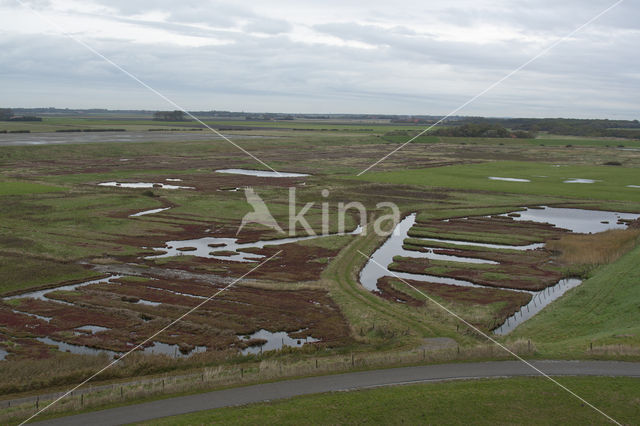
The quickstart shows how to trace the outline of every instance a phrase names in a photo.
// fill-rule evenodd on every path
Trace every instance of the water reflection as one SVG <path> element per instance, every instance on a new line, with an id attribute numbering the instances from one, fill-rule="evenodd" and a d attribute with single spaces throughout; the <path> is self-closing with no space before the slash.
<path id="1" fill-rule="evenodd" d="M 223 173 L 244 175 L 260 177 L 286 178 L 291 177 L 303 177 L 310 176 L 309 174 L 297 173 L 283 172 L 265 171 L 261 170 L 239 169 L 220 169 L 215 171 L 218 173 Z"/>
<path id="2" fill-rule="evenodd" d="M 243 341 L 258 340 L 262 340 L 267 341 L 263 344 L 254 346 L 251 346 L 241 350 L 242 355 L 262 353 L 264 351 L 277 350 L 287 346 L 290 347 L 300 347 L 307 343 L 312 343 L 321 341 L 310 336 L 303 338 L 291 338 L 287 332 L 272 332 L 262 329 L 252 334 L 238 337 Z M 303 330 L 299 330 L 297 333 Z"/>

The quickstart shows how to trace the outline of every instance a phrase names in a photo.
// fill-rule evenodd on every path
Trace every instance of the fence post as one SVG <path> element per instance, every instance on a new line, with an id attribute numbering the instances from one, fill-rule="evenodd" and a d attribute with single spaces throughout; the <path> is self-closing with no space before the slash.
<path id="1" fill-rule="evenodd" d="M 354 365 L 354 355 L 352 352 L 351 357 L 351 364 L 353 368 Z"/>

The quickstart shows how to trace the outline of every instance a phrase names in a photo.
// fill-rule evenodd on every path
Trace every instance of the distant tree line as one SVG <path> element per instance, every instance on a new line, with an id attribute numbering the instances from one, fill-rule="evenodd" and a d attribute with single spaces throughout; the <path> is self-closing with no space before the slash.
<path id="1" fill-rule="evenodd" d="M 455 126 L 439 128 L 429 134 L 439 136 L 464 137 L 504 138 L 531 138 L 536 136 L 528 131 L 519 130 L 511 131 L 499 124 L 479 123 L 469 123 Z"/>
<path id="2" fill-rule="evenodd" d="M 12 109 L 8 108 L 0 108 L 0 121 L 42 121 L 42 118 L 34 116 L 19 115 L 15 115 Z"/>
<path id="3" fill-rule="evenodd" d="M 467 117 L 456 121 L 455 123 L 460 125 L 471 124 L 491 124 L 498 125 L 517 131 L 525 131 L 534 134 L 541 131 L 559 135 L 567 135 L 593 137 L 609 137 L 630 138 L 635 139 L 640 138 L 640 122 L 636 120 L 581 119 L 547 118 L 540 119 L 530 118 L 497 118 Z"/>
<path id="4" fill-rule="evenodd" d="M 153 120 L 158 121 L 188 121 L 185 116 L 185 112 L 178 110 L 173 111 L 159 111 L 155 112 L 153 116 Z"/>

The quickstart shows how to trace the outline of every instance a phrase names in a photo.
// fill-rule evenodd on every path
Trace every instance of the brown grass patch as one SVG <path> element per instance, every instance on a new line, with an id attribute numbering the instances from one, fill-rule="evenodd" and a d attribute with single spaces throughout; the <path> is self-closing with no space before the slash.
<path id="1" fill-rule="evenodd" d="M 605 264 L 613 262 L 632 249 L 640 243 L 640 229 L 615 229 L 593 234 L 571 234 L 563 235 L 560 239 L 547 242 L 547 248 L 555 252 L 559 253 L 558 259 L 565 264 L 598 265 Z"/>

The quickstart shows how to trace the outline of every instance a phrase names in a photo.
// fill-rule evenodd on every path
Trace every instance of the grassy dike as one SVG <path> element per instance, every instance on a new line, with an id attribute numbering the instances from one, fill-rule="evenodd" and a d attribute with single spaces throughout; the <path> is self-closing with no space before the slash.
<path id="1" fill-rule="evenodd" d="M 516 329 L 511 338 L 530 338 L 535 341 L 538 349 L 546 356 L 559 356 L 571 353 L 589 355 L 625 355 L 637 357 L 640 353 L 640 326 L 638 304 L 638 296 L 640 292 L 640 245 L 614 263 L 602 267 L 590 278 Z"/>

